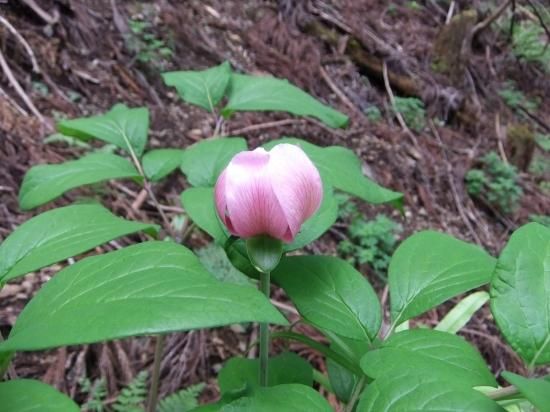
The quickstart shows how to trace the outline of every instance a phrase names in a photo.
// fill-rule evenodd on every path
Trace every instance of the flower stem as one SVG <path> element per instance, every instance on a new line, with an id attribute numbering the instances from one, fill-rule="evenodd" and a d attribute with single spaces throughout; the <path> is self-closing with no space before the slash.
<path id="1" fill-rule="evenodd" d="M 269 323 L 260 323 L 260 346 L 259 350 L 260 368 L 260 386 L 264 387 L 268 386 L 268 370 L 269 348 Z M 260 272 L 260 291 L 265 294 L 268 299 L 270 294 L 270 272 Z"/>
<path id="2" fill-rule="evenodd" d="M 165 335 L 157 335 L 155 345 L 154 359 L 150 390 L 149 395 L 148 412 L 155 412 L 157 404 L 159 384 L 160 372 L 161 360 L 164 347 L 164 343 Z"/>
<path id="3" fill-rule="evenodd" d="M 345 412 L 352 412 L 355 405 L 364 387 L 365 383 L 365 377 L 364 374 L 356 384 L 354 388 L 349 401 L 347 405 L 346 404 Z"/>

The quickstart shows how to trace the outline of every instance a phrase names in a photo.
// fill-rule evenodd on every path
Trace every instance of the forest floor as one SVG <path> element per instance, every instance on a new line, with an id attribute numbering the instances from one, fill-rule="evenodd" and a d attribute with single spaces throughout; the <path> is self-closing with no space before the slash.
<path id="1" fill-rule="evenodd" d="M 252 147 L 281 136 L 296 136 L 323 146 L 338 144 L 350 148 L 362 158 L 365 173 L 384 186 L 405 193 L 404 214 L 389 207 L 355 203 L 366 222 L 383 213 L 402 229 L 385 232 L 397 242 L 419 230 L 431 228 L 482 246 L 496 256 L 514 229 L 535 217 L 549 215 L 550 52 L 536 62 L 524 56 L 511 34 L 524 25 L 540 24 L 535 2 L 479 1 L 357 1 L 351 0 L 209 1 L 38 0 L 0 3 L 0 13 L 29 44 L 28 51 L 5 24 L 0 24 L 0 50 L 12 73 L 0 72 L 0 241 L 32 215 L 53 207 L 49 205 L 27 214 L 19 209 L 17 195 L 24 173 L 34 164 L 59 162 L 77 156 L 83 149 L 59 140 L 44 141 L 54 133 L 57 120 L 103 113 L 120 101 L 130 106 L 147 106 L 151 112 L 149 147 L 185 147 L 212 135 L 216 120 L 207 113 L 183 102 L 159 77 L 163 71 L 204 69 L 228 60 L 236 71 L 282 77 L 351 117 L 348 128 L 332 130 L 317 122 L 280 113 L 242 113 L 224 122 L 221 134 L 244 136 Z M 14 366 L 18 376 L 39 378 L 83 401 L 87 400 L 78 383 L 81 377 L 106 379 L 110 399 L 141 370 L 151 368 L 154 344 L 149 337 L 16 355 Z M 250 327 L 234 327 L 169 335 L 161 370 L 161 394 L 166 394 L 198 382 L 208 382 L 202 400 L 216 398 L 215 375 L 225 359 L 244 354 L 255 337 Z M 471 197 L 464 179 L 470 169 L 488 167 L 481 159 L 489 152 L 495 152 L 501 165 L 515 164 L 518 186 L 521 191 L 517 206 L 508 210 L 485 193 Z M 475 344 L 497 375 L 503 370 L 523 372 L 521 363 L 499 335 L 488 308 L 482 308 L 459 334 Z M 0 292 L 0 330 L 6 337 L 18 314 L 37 289 L 59 269 L 59 265 L 8 285 Z M 134 207 L 138 189 L 130 183 L 110 183 L 101 188 L 102 202 L 119 215 L 142 220 L 158 220 L 155 209 L 146 204 Z M 171 207 L 170 219 L 180 214 L 179 194 L 187 186 L 183 176 L 176 175 L 154 188 L 161 203 Z M 311 250 L 331 254 L 342 253 L 339 243 L 348 237 L 349 219 L 343 217 L 336 227 L 313 244 Z M 358 264 L 359 270 L 371 279 L 383 301 L 388 291 L 376 275 L 372 264 Z M 301 344 L 291 344 L 291 348 L 324 370 L 321 356 Z M 80 196 L 97 196 L 98 188 L 70 192 L 54 205 L 69 204 Z M 430 312 L 418 321 L 434 325 L 457 300 Z M 187 243 L 196 250 L 208 244 L 207 236 L 196 230 Z M 12 88 L 14 80 L 20 83 L 28 103 Z M 496 194 L 508 202 L 507 188 L 495 187 Z M 497 18 L 491 19 L 503 3 L 509 4 Z M 540 42 L 550 40 L 541 27 Z M 120 242 L 140 240 L 138 236 Z"/>

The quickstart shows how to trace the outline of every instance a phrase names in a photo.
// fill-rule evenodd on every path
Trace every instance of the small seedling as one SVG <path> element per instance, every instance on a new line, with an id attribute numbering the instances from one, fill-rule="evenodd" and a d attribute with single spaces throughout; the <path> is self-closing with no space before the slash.
<path id="1" fill-rule="evenodd" d="M 484 199 L 490 204 L 497 208 L 504 213 L 509 214 L 516 210 L 522 195 L 522 190 L 519 184 L 519 177 L 516 168 L 509 164 L 504 163 L 495 152 L 490 152 L 481 159 L 481 164 L 480 168 L 473 169 L 468 172 L 465 179 L 468 192 L 472 196 Z"/>

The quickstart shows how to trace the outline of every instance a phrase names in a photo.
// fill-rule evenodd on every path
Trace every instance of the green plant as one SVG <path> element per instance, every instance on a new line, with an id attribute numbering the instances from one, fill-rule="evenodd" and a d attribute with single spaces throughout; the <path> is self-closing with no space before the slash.
<path id="1" fill-rule="evenodd" d="M 529 20 L 514 25 L 512 48 L 514 54 L 517 58 L 522 59 L 528 62 L 532 62 L 540 64 L 547 72 L 550 72 L 550 49 L 548 46 L 549 39 L 546 38 L 546 33 L 541 25 Z"/>
<path id="2" fill-rule="evenodd" d="M 481 165 L 479 169 L 472 169 L 466 175 L 465 179 L 468 192 L 472 196 L 484 199 L 490 204 L 496 207 L 504 213 L 511 213 L 517 209 L 520 200 L 523 192 L 519 184 L 519 177 L 514 166 L 504 163 L 495 152 L 490 152 L 481 159 Z"/>
<path id="3" fill-rule="evenodd" d="M 382 116 L 380 110 L 377 106 L 373 105 L 371 105 L 364 110 L 364 112 L 369 121 L 373 122 L 377 122 L 381 120 Z"/>
<path id="4" fill-rule="evenodd" d="M 181 390 L 165 398 L 159 403 L 158 412 L 189 412 L 198 406 L 198 398 L 206 386 L 204 383 L 200 383 Z"/>
<path id="5" fill-rule="evenodd" d="M 509 107 L 514 110 L 517 111 L 522 108 L 530 112 L 537 110 L 538 106 L 538 101 L 527 98 L 520 90 L 518 90 L 514 81 L 506 81 L 503 86 L 498 92 L 500 96 Z"/>
<path id="6" fill-rule="evenodd" d="M 105 381 L 103 378 L 92 381 L 88 377 L 84 377 L 78 380 L 80 388 L 80 392 L 87 394 L 87 400 L 82 406 L 82 412 L 103 412 L 105 409 L 104 405 L 107 397 L 107 394 Z"/>
<path id="7" fill-rule="evenodd" d="M 269 323 L 283 328 L 272 339 L 296 340 L 322 354 L 331 365 L 327 377 L 295 353 L 267 357 L 269 343 L 262 339 L 260 359 L 231 358 L 218 374 L 220 401 L 202 410 L 261 411 L 331 411 L 330 405 L 313 386 L 314 378 L 333 390 L 347 412 L 398 412 L 414 410 L 502 411 L 504 406 L 529 402 L 534 407 L 545 408 L 550 382 L 506 373 L 501 375 L 515 386 L 501 388 L 477 350 L 455 333 L 488 297 L 477 295 L 457 306 L 439 329 L 408 328 L 410 320 L 453 298 L 487 285 L 492 314 L 501 332 L 534 376 L 535 367 L 550 364 L 550 311 L 545 266 L 550 256 L 550 229 L 533 222 L 516 229 L 497 258 L 477 246 L 434 231 L 421 231 L 404 240 L 393 254 L 388 269 L 389 306 L 384 308 L 369 281 L 349 263 L 336 257 L 292 253 L 320 237 L 339 217 L 335 189 L 374 204 L 402 201 L 402 195 L 379 186 L 362 174 L 361 161 L 352 151 L 338 146 L 320 147 L 294 137 L 267 142 L 261 150 L 249 151 L 244 138 L 208 138 L 186 149 L 147 150 L 149 110 L 118 105 L 104 115 L 63 121 L 57 126 L 63 134 L 82 139 L 98 139 L 116 147 L 115 153 L 93 153 L 61 164 L 33 166 L 25 176 L 20 192 L 20 208 L 27 210 L 41 206 L 78 187 L 107 180 L 130 179 L 148 195 L 149 202 L 157 209 L 164 231 L 156 225 L 121 219 L 99 204 L 75 204 L 42 212 L 21 225 L 0 244 L 0 286 L 50 265 L 84 254 L 114 239 L 139 232 L 148 240 L 106 253 L 90 254 L 63 268 L 37 292 L 20 313 L 8 337 L 0 342 L 1 375 L 16 351 L 31 351 L 145 335 L 157 335 L 153 371 L 159 371 L 163 334 L 243 323 L 262 323 L 260 336 L 267 337 Z M 316 117 L 330 127 L 344 127 L 348 117 L 326 106 L 284 80 L 234 74 L 226 64 L 205 71 L 172 73 L 169 77 L 186 101 L 227 117 L 239 110 L 275 110 Z M 255 281 L 260 278 L 261 290 L 215 278 L 189 248 L 173 241 L 172 224 L 155 194 L 156 183 L 179 169 L 190 186 L 180 196 L 186 216 L 223 248 L 231 264 Z M 17 412 L 38 408 L 44 412 L 77 412 L 79 407 L 65 395 L 36 380 L 18 379 L 0 383 L 1 412 Z M 315 336 L 324 335 L 323 342 L 295 331 L 268 297 L 270 279 L 283 289 L 298 313 L 298 320 L 317 330 Z M 126 390 L 120 408 L 133 408 L 144 400 L 142 374 L 139 382 Z M 273 151 L 288 149 L 308 161 L 307 184 L 303 187 L 303 165 L 286 155 L 274 160 Z M 153 374 L 148 411 L 155 412 L 158 378 Z M 260 174 L 240 173 L 242 164 L 264 168 Z M 249 224 L 259 230 L 250 237 L 240 230 Z M 246 213 L 227 205 L 248 202 Z M 387 312 L 390 325 L 381 327 Z M 225 96 L 228 101 L 223 109 L 218 106 Z"/>
<path id="8" fill-rule="evenodd" d="M 355 205 L 348 199 L 340 209 L 345 211 L 343 216 L 351 219 L 347 229 L 348 239 L 342 240 L 338 245 L 338 252 L 354 265 L 359 265 L 368 264 L 374 271 L 379 276 L 383 278 L 389 264 L 391 256 L 395 249 L 397 242 L 397 236 L 402 230 L 400 225 L 389 218 L 385 215 L 379 213 L 373 220 L 367 220 L 359 213 L 355 207 L 350 208 L 350 204 Z"/>
<path id="9" fill-rule="evenodd" d="M 123 388 L 121 392 L 116 399 L 112 409 L 117 412 L 143 412 L 145 399 L 147 395 L 146 382 L 149 374 L 145 371 L 141 371 L 137 375 L 128 385 L 127 387 Z"/>
<path id="10" fill-rule="evenodd" d="M 161 39 L 153 32 L 154 27 L 150 22 L 133 19 L 128 19 L 128 25 L 131 31 L 125 38 L 127 48 L 136 54 L 137 59 L 141 62 L 146 63 L 153 63 L 158 69 L 162 69 L 167 65 L 167 60 L 173 56 L 173 50 L 165 41 Z"/>
<path id="11" fill-rule="evenodd" d="M 420 99 L 411 97 L 403 98 L 404 97 L 395 96 L 395 102 L 394 111 L 402 115 L 407 125 L 415 131 L 419 132 L 424 128 L 426 124 L 425 117 L 425 110 L 423 102 Z"/>
<path id="12" fill-rule="evenodd" d="M 532 214 L 528 217 L 531 222 L 535 222 L 550 228 L 550 216 L 546 215 L 538 215 Z"/>

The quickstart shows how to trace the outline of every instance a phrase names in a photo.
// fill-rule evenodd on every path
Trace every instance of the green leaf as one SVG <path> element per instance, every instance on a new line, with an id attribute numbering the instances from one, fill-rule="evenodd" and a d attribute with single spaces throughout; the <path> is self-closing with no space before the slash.
<path id="1" fill-rule="evenodd" d="M 336 222 L 338 215 L 338 203 L 332 192 L 332 189 L 330 185 L 324 185 L 324 196 L 321 204 L 316 213 L 303 224 L 299 232 L 292 243 L 284 245 L 285 251 L 291 251 L 302 248 L 320 237 Z"/>
<path id="2" fill-rule="evenodd" d="M 162 76 L 166 85 L 176 87 L 178 93 L 183 100 L 187 102 L 203 108 L 210 112 L 214 111 L 216 105 L 220 102 L 224 95 L 230 80 L 231 72 L 231 68 L 229 62 L 225 62 L 220 65 L 212 68 L 201 71 L 178 71 L 163 73 Z"/>
<path id="3" fill-rule="evenodd" d="M 283 252 L 283 245 L 281 241 L 266 235 L 259 235 L 246 239 L 247 253 L 251 263 L 255 268 L 257 270 L 264 273 L 269 273 L 275 269 L 280 262 Z"/>
<path id="4" fill-rule="evenodd" d="M 216 409 L 208 409 L 209 411 L 232 412 L 327 412 L 332 412 L 331 408 L 324 398 L 316 391 L 310 387 L 299 384 L 286 384 L 264 388 L 259 388 L 250 396 L 240 398 L 228 404 Z"/>
<path id="5" fill-rule="evenodd" d="M 403 194 L 392 191 L 381 186 L 374 182 L 363 174 L 360 160 L 351 150 L 338 146 L 320 147 L 305 141 L 295 138 L 288 137 L 272 141 L 263 146 L 270 148 L 281 143 L 290 143 L 300 146 L 317 167 L 324 181 L 336 188 L 353 195 L 373 204 L 377 204 L 390 202 L 400 207 L 402 203 Z"/>
<path id="6" fill-rule="evenodd" d="M 179 149 L 157 149 L 149 151 L 143 156 L 142 163 L 144 173 L 147 178 L 153 181 L 158 181 L 170 174 L 172 172 L 180 166 L 183 156 L 184 151 Z"/>
<path id="7" fill-rule="evenodd" d="M 34 166 L 26 173 L 19 192 L 19 201 L 21 209 L 28 210 L 46 203 L 57 198 L 66 192 L 77 187 L 112 179 L 129 178 L 140 178 L 139 173 L 129 161 L 116 155 L 104 153 L 98 153 L 85 156 L 80 159 L 59 164 Z"/>
<path id="8" fill-rule="evenodd" d="M 260 387 L 259 378 L 259 359 L 250 359 L 235 357 L 228 360 L 219 373 L 218 380 L 221 394 L 235 394 L 244 392 L 249 393 Z M 309 363 L 296 354 L 289 352 L 285 352 L 269 359 L 268 378 L 269 387 L 284 384 L 302 384 L 311 387 L 313 383 L 313 368 Z"/>
<path id="9" fill-rule="evenodd" d="M 337 258 L 326 256 L 292 256 L 283 259 L 272 274 L 274 281 L 282 287 L 296 306 L 301 315 L 308 321 L 320 329 L 326 329 L 349 338 L 370 341 L 376 337 L 381 323 L 381 308 L 376 294 L 367 280 L 348 263 Z"/>
<path id="10" fill-rule="evenodd" d="M 550 295 L 549 291 L 550 279 L 550 229 L 537 223 L 531 223 L 521 227 L 513 233 L 498 260 L 491 284 L 491 309 L 497 324 L 506 339 L 514 349 L 531 367 L 535 365 L 550 363 Z"/>
<path id="11" fill-rule="evenodd" d="M 395 252 L 389 265 L 389 287 L 391 299 L 391 315 L 393 324 L 397 325 L 434 307 L 457 295 L 485 284 L 489 282 L 495 265 L 496 260 L 479 247 L 459 240 L 451 236 L 431 231 L 423 231 L 415 234 L 404 241 Z"/>
<path id="12" fill-rule="evenodd" d="M 47 211 L 30 219 L 14 231 L 0 246 L 0 283 L 7 281 L 49 265 L 87 251 L 108 241 L 139 231 L 149 231 L 152 235 L 158 231 L 158 226 L 137 222 L 129 221 L 116 217 L 99 204 L 77 204 Z"/>
<path id="13" fill-rule="evenodd" d="M 228 91 L 228 102 L 222 111 L 223 116 L 227 116 L 236 111 L 282 111 L 301 116 L 311 116 L 317 118 L 330 127 L 345 127 L 349 120 L 347 116 L 321 103 L 310 95 L 285 80 L 269 76 L 256 76 L 237 74 L 232 74 Z"/>
<path id="14" fill-rule="evenodd" d="M 348 402 L 356 385 L 361 377 L 338 363 L 331 358 L 327 358 L 327 370 L 330 382 L 338 399 L 344 402 Z M 336 352 L 348 358 L 355 364 L 359 364 L 360 360 L 369 349 L 369 344 L 364 341 L 353 340 L 332 334 L 327 334 L 331 341 L 330 348 Z"/>
<path id="15" fill-rule="evenodd" d="M 219 219 L 215 208 L 214 195 L 214 188 L 208 188 L 198 187 L 186 189 L 181 195 L 181 203 L 186 212 L 194 223 L 201 229 L 208 233 L 218 244 L 223 244 L 229 237 L 226 233 L 222 224 Z"/>
<path id="16" fill-rule="evenodd" d="M 373 379 L 377 379 L 383 376 L 408 372 L 411 375 L 424 375 L 438 377 L 440 381 L 450 382 L 472 388 L 476 386 L 497 386 L 496 381 L 482 358 L 475 348 L 468 343 L 461 337 L 449 333 L 425 329 L 412 329 L 397 333 L 384 342 L 380 348 L 366 353 L 361 360 L 361 367 L 366 374 Z"/>
<path id="17" fill-rule="evenodd" d="M 117 104 L 110 111 L 105 114 L 91 117 L 68 120 L 64 120 L 58 123 L 57 127 L 59 131 L 65 135 L 79 138 L 85 140 L 92 138 L 96 138 L 115 145 L 128 152 L 133 151 L 138 157 L 142 154 L 147 141 L 147 137 L 149 125 L 149 111 L 146 107 L 138 108 L 129 108 L 122 104 Z"/>
<path id="18" fill-rule="evenodd" d="M 206 246 L 195 251 L 204 267 L 217 279 L 224 282 L 232 283 L 254 287 L 254 286 L 250 279 L 244 274 L 234 267 L 226 254 L 225 250 L 220 246 L 214 243 L 211 243 Z"/>
<path id="19" fill-rule="evenodd" d="M 479 291 L 471 294 L 463 299 L 450 311 L 447 314 L 438 324 L 434 329 L 454 334 L 456 333 L 469 322 L 472 317 L 489 299 L 489 294 L 484 291 Z"/>
<path id="20" fill-rule="evenodd" d="M 498 404 L 476 390 L 439 380 L 437 376 L 425 375 L 411 375 L 406 370 L 397 375 L 388 374 L 370 384 L 364 392 L 357 407 L 355 412 L 398 412 L 411 411 L 434 412 L 450 411 L 457 412 L 506 412 Z"/>
<path id="21" fill-rule="evenodd" d="M 50 386 L 39 381 L 27 379 L 19 379 L 0 383 L 0 403 L 2 412 L 27 412 L 31 411 L 50 412 L 79 412 L 80 408 L 68 397 Z"/>
<path id="22" fill-rule="evenodd" d="M 171 242 L 154 242 L 142 243 L 103 255 L 86 258 L 64 269 L 48 282 L 22 311 L 7 340 L 0 344 L 0 351 L 21 350 L 36 350 L 67 345 L 88 343 L 139 335 L 155 334 L 212 327 L 240 322 L 266 322 L 286 325 L 286 320 L 259 291 L 249 287 L 219 282 L 206 271 L 194 254 L 184 247 Z"/>
<path id="23" fill-rule="evenodd" d="M 504 371 L 502 375 L 508 382 L 516 386 L 520 393 L 526 398 L 541 412 L 550 412 L 550 404 L 549 400 L 550 388 L 550 382 L 543 379 L 529 379 L 513 373 Z"/>
<path id="24" fill-rule="evenodd" d="M 247 146 L 246 141 L 242 138 L 234 137 L 236 138 L 217 138 L 202 141 L 191 146 L 185 150 L 181 164 L 181 170 L 186 176 L 190 184 L 194 186 L 199 186 L 210 187 L 214 186 L 219 175 L 235 155 L 240 152 L 247 150 Z"/>

